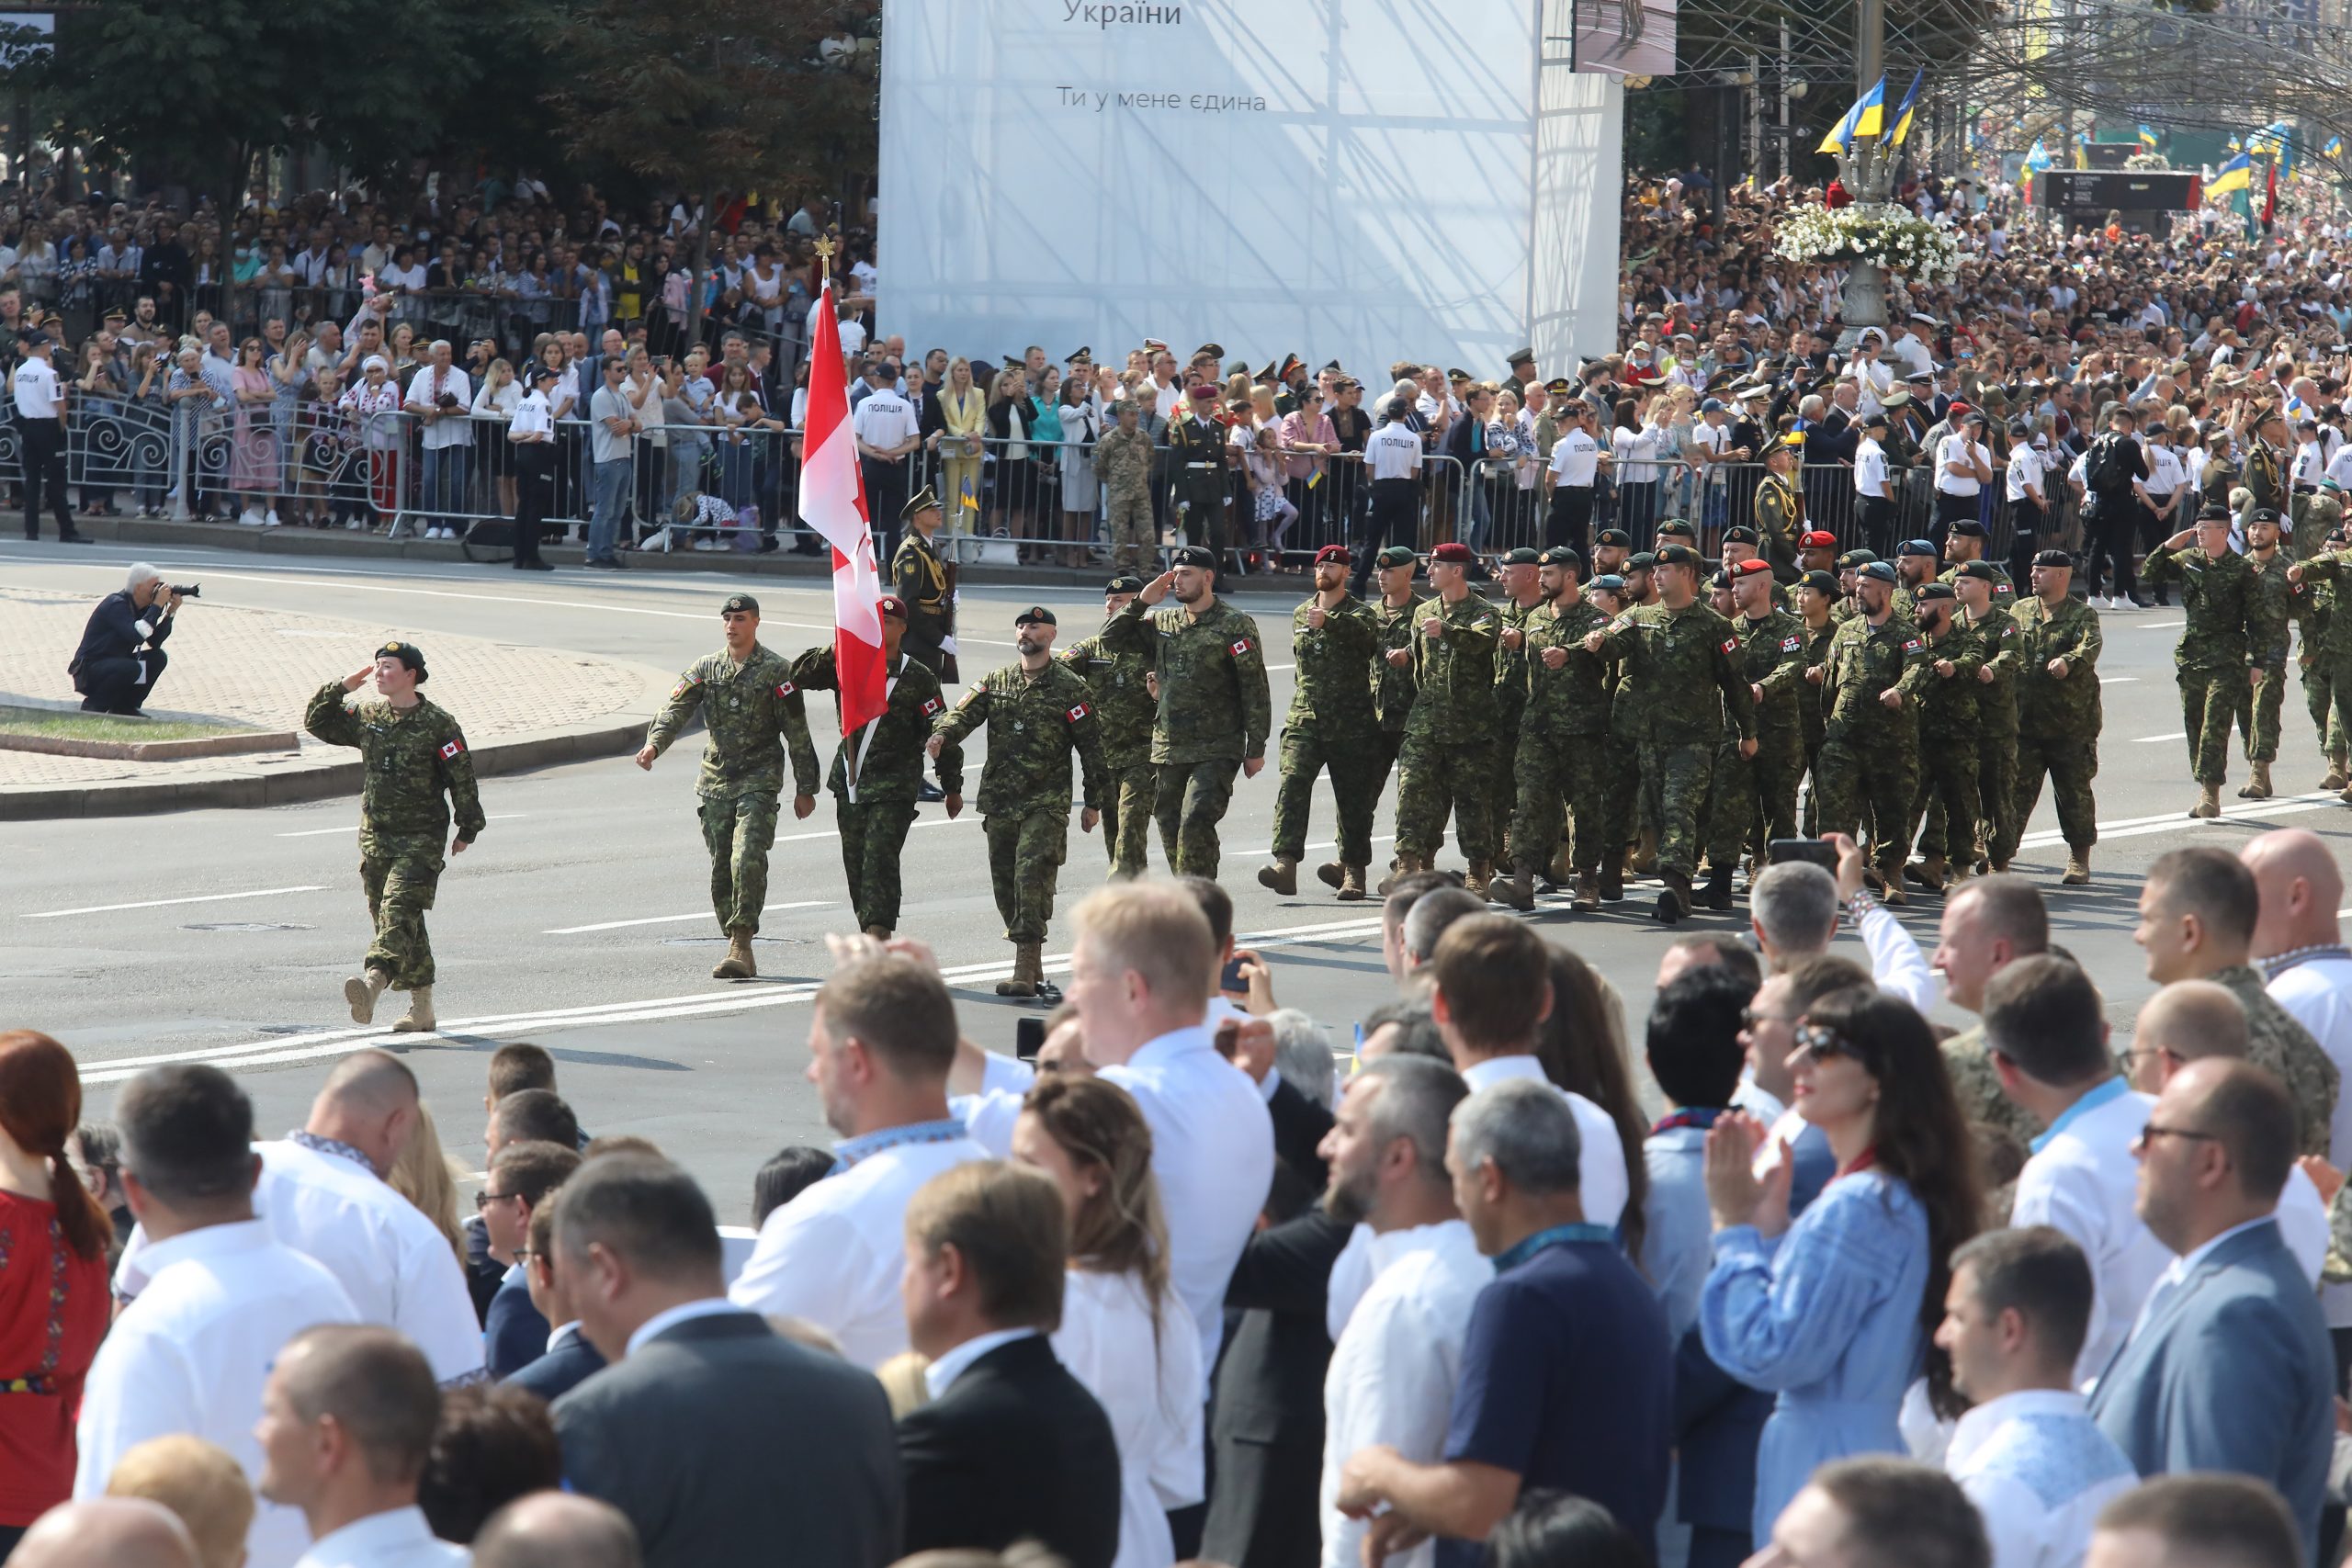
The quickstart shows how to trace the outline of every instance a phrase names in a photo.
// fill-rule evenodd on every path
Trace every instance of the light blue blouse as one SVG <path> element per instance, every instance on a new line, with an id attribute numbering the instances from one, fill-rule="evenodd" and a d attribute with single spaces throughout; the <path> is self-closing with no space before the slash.
<path id="1" fill-rule="evenodd" d="M 1706 1350 L 1729 1376 L 1778 1396 L 1759 1443 L 1753 1526 L 1756 1541 L 1769 1541 L 1772 1522 L 1821 1463 L 1860 1453 L 1904 1451 L 1896 1419 L 1905 1390 L 1920 1372 L 1925 1348 L 1919 1312 L 1929 1272 L 1926 1212 L 1904 1181 L 1873 1168 L 1834 1180 L 1778 1240 L 1767 1240 L 1752 1226 L 1729 1227 L 1713 1237 L 1714 1265 L 1701 1292 L 1699 1323 Z"/>

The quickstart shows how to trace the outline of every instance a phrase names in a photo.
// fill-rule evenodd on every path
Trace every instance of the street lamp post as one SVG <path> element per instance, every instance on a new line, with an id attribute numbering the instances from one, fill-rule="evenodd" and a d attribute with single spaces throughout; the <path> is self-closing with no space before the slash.
<path id="1" fill-rule="evenodd" d="M 1850 264 L 1841 295 L 1842 329 L 1838 348 L 1849 350 L 1864 328 L 1885 328 L 1887 318 L 1885 273 L 1876 263 L 1859 259 Z M 1880 134 L 1853 136 L 1840 157 L 1840 180 L 1858 204 L 1879 205 L 1886 199 L 1892 161 L 1882 156 L 1881 141 L 1884 130 L 1893 129 L 1887 118 L 1894 106 L 1882 107 Z M 1856 97 L 1868 94 L 1883 73 L 1884 19 L 1883 0 L 1857 0 Z"/>

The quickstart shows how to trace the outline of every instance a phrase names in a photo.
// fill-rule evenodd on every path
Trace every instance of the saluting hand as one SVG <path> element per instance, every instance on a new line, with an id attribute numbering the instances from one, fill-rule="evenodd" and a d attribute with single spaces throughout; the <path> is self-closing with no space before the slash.
<path id="1" fill-rule="evenodd" d="M 350 692 L 358 690 L 374 674 L 374 666 L 371 662 L 344 679 L 342 683 L 345 690 Z"/>
<path id="2" fill-rule="evenodd" d="M 1146 605 L 1156 605 L 1163 599 L 1172 585 L 1173 573 L 1172 569 L 1157 576 L 1139 592 L 1138 597 Z"/>

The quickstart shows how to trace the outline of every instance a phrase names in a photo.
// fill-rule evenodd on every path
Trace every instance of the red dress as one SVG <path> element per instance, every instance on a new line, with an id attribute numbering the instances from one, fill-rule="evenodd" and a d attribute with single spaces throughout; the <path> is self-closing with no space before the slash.
<path id="1" fill-rule="evenodd" d="M 71 1495 L 76 1461 L 75 1424 L 85 1377 L 110 1318 L 109 1287 L 105 1255 L 85 1260 L 66 1247 L 58 1226 L 54 1203 L 0 1190 L 0 1526 L 26 1526 Z"/>

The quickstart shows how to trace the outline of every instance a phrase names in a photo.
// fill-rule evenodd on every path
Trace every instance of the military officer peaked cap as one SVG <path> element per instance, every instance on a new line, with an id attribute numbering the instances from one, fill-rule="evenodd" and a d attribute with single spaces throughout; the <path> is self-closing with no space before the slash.
<path id="1" fill-rule="evenodd" d="M 941 510 L 942 503 L 932 487 L 926 485 L 910 499 L 902 509 L 900 518 L 902 522 L 911 520 L 920 513 L 927 510 Z"/>

